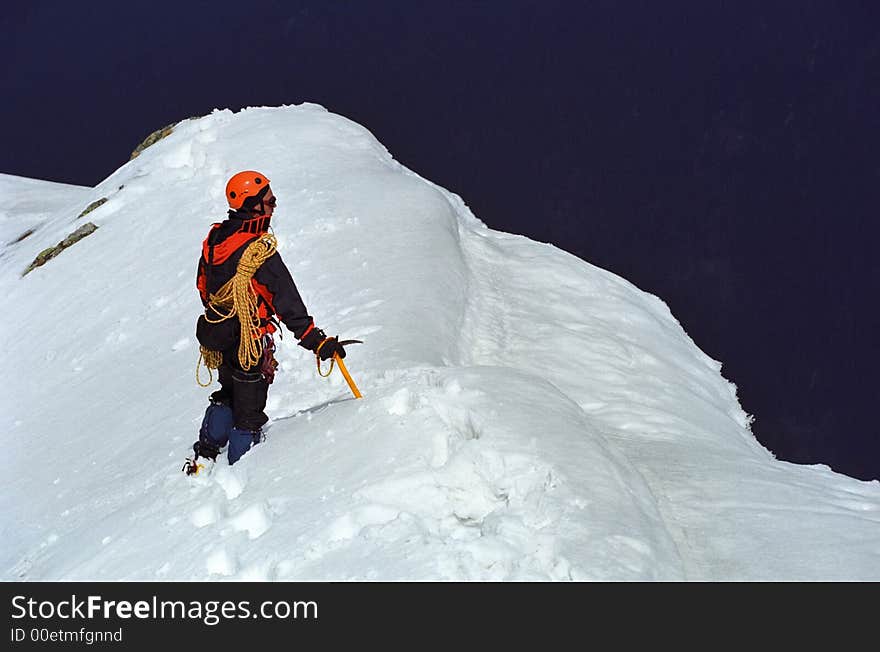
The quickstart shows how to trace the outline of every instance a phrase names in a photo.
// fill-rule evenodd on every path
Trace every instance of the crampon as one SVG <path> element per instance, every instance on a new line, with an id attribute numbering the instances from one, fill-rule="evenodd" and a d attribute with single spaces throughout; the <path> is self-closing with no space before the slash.
<path id="1" fill-rule="evenodd" d="M 187 475 L 197 475 L 200 470 L 204 469 L 205 465 L 198 462 L 197 459 L 199 458 L 186 458 L 185 462 L 181 470 L 183 472 Z"/>

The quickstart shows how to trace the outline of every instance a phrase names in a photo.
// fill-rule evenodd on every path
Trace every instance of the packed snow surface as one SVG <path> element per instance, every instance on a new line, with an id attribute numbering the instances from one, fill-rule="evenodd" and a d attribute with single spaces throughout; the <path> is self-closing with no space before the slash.
<path id="1" fill-rule="evenodd" d="M 750 433 L 750 421 L 718 364 L 697 347 L 660 299 L 558 248 L 487 228 L 456 195 L 406 169 L 363 127 L 314 104 L 215 112 L 178 124 L 174 132 L 91 189 L 0 175 L 0 285 L 5 381 L 0 403 L 4 436 L 0 577 L 5 580 L 880 580 L 880 483 L 858 481 L 821 466 L 799 466 L 776 460 Z M 348 348 L 347 366 L 365 397 L 356 401 L 338 370 L 325 380 L 289 332 L 279 346 L 280 370 L 269 392 L 267 439 L 230 468 L 224 459 L 193 478 L 180 473 L 212 390 L 197 386 L 194 324 L 201 307 L 194 284 L 199 247 L 211 223 L 225 217 L 224 182 L 241 169 L 259 169 L 270 178 L 279 203 L 272 222 L 280 250 L 316 323 L 330 334 L 365 340 Z M 41 250 L 56 244 L 87 220 L 99 226 L 92 234 L 26 276 L 21 273 Z M 91 201 L 108 200 L 84 218 L 77 217 Z"/>

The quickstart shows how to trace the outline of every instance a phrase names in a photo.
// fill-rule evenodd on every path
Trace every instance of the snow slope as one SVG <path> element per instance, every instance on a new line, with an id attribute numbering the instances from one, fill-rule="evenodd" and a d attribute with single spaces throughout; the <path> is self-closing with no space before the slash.
<path id="1" fill-rule="evenodd" d="M 81 200 L 89 195 L 91 189 L 77 186 L 0 174 L 0 197 L 3 201 L 0 205 L 0 266 L 4 263 L 13 250 L 20 249 L 31 257 L 25 262 L 25 267 L 40 250 L 33 251 L 31 243 L 39 238 L 32 238 L 33 234 L 57 220 L 59 213 L 68 218 L 65 210 L 81 205 L 80 210 L 69 217 L 74 218 L 87 206 Z M 15 246 L 24 242 L 31 237 L 31 241 L 20 247 Z M 57 244 L 57 240 L 46 244 L 46 246 Z M 8 272 L 4 268 L 3 275 Z"/>
<path id="2" fill-rule="evenodd" d="M 0 293 L 6 300 L 0 333 L 9 380 L 0 400 L 6 443 L 2 464 L 0 577 L 9 580 L 880 580 L 880 483 L 854 480 L 823 467 L 781 463 L 758 444 L 720 364 L 699 351 L 660 299 L 557 248 L 489 229 L 454 195 L 401 166 L 366 129 L 315 104 L 214 113 L 180 123 L 174 132 L 90 190 L 1 176 Z M 339 372 L 320 379 L 311 356 L 289 336 L 279 344 L 280 371 L 269 393 L 267 439 L 233 467 L 218 463 L 211 474 L 188 479 L 179 470 L 197 433 L 209 391 L 196 385 L 194 323 L 201 307 L 193 284 L 199 247 L 210 223 L 223 218 L 225 180 L 241 168 L 267 173 L 279 202 L 273 222 L 280 249 L 318 326 L 333 334 L 365 340 L 345 359 L 365 398 L 354 401 Z M 82 207 L 103 196 L 109 200 L 87 217 L 100 229 L 22 279 L 19 275 L 38 252 L 75 230 Z M 17 244 L 10 225 L 18 211 L 39 216 L 40 229 Z"/>

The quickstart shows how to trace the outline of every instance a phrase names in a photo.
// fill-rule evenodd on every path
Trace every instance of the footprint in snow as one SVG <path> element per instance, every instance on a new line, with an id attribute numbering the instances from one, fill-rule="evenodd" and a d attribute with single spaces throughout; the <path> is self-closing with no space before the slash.
<path id="1" fill-rule="evenodd" d="M 229 522 L 236 531 L 246 531 L 250 540 L 256 539 L 269 530 L 272 524 L 272 518 L 265 504 L 261 502 L 257 502 L 247 507 L 229 519 Z"/>
<path id="2" fill-rule="evenodd" d="M 228 550 L 226 546 L 220 545 L 207 554 L 205 558 L 205 566 L 208 573 L 214 575 L 231 576 L 237 571 L 238 564 L 233 554 Z"/>
<path id="3" fill-rule="evenodd" d="M 239 496 L 243 491 L 246 484 L 246 479 L 244 471 L 234 469 L 228 466 L 218 464 L 214 470 L 212 476 L 217 485 L 223 490 L 228 500 L 233 500 Z"/>
<path id="4" fill-rule="evenodd" d="M 220 519 L 222 515 L 219 506 L 213 502 L 208 502 L 195 509 L 190 516 L 190 521 L 196 528 L 201 528 L 214 523 Z"/>

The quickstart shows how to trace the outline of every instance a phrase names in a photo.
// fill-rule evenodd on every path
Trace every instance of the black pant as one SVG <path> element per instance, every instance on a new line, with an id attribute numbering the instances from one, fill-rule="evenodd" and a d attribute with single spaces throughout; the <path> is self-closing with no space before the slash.
<path id="1" fill-rule="evenodd" d="M 237 350 L 223 352 L 223 362 L 218 370 L 221 389 L 211 395 L 212 400 L 229 405 L 233 413 L 233 426 L 240 430 L 256 432 L 269 420 L 264 411 L 266 405 L 269 383 L 259 370 L 245 371 L 239 366 Z"/>

